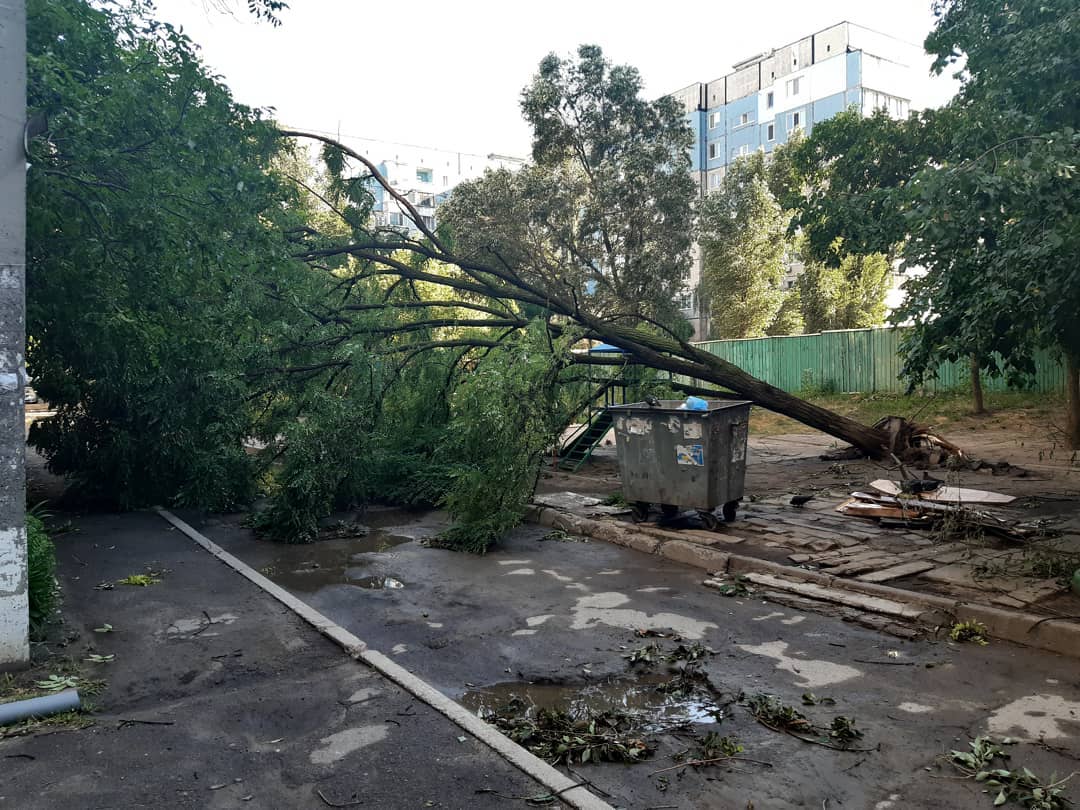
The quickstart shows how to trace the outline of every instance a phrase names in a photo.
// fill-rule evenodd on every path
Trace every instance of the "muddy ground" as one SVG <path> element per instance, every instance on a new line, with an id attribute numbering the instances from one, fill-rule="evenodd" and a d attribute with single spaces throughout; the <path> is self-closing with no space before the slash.
<path id="1" fill-rule="evenodd" d="M 990 806 L 990 798 L 942 764 L 942 755 L 987 732 L 1024 740 L 1012 748 L 1014 760 L 1041 774 L 1067 774 L 1075 764 L 1080 690 L 1074 661 L 1005 644 L 962 646 L 939 640 L 904 641 L 830 618 L 745 598 L 724 597 L 701 586 L 702 573 L 656 557 L 602 543 L 546 541 L 544 529 L 525 527 L 483 558 L 424 547 L 419 541 L 444 525 L 441 514 L 409 515 L 375 510 L 363 518 L 372 531 L 366 536 L 288 547 L 258 541 L 232 517 L 202 520 L 201 531 L 447 694 L 480 712 L 515 695 L 544 705 L 612 705 L 644 711 L 656 751 L 647 763 L 574 766 L 621 808 L 737 808 L 968 808 Z M 855 751 L 834 751 L 760 726 L 742 704 L 726 705 L 716 718 L 709 712 L 740 694 L 772 693 L 825 726 L 837 715 L 853 717 L 864 734 Z M 672 639 L 641 639 L 637 632 L 648 628 L 714 649 L 702 664 L 717 691 L 686 701 L 669 702 L 649 687 L 672 676 L 667 664 L 630 666 L 628 653 L 655 640 L 668 652 L 678 643 Z M 746 757 L 768 764 L 732 761 L 726 767 L 678 768 L 674 756 L 689 749 L 709 730 L 739 739 Z M 806 692 L 835 699 L 835 705 L 802 706 Z"/>

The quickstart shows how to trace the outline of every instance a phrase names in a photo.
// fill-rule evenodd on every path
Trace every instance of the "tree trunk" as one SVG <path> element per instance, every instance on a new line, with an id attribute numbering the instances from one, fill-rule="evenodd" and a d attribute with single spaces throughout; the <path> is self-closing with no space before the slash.
<path id="1" fill-rule="evenodd" d="M 974 403 L 974 414 L 985 414 L 983 391 L 980 372 L 980 364 L 977 355 L 973 354 L 970 357 L 970 369 L 971 381 Z"/>
<path id="2" fill-rule="evenodd" d="M 1080 450 L 1080 362 L 1073 354 L 1066 354 L 1066 377 L 1065 381 L 1066 389 L 1067 426 L 1067 441 L 1071 450 Z"/>
<path id="3" fill-rule="evenodd" d="M 876 459 L 885 454 L 890 438 L 885 431 L 868 426 L 808 402 L 754 377 L 736 366 L 715 355 L 677 341 L 642 330 L 589 319 L 588 328 L 606 341 L 627 351 L 639 361 L 651 367 L 672 372 L 723 386 L 763 407 L 791 418 L 849 443 Z"/>

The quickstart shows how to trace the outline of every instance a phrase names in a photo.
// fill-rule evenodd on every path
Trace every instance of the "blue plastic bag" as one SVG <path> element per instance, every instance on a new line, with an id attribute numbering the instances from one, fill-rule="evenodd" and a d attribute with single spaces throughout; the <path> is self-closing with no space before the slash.
<path id="1" fill-rule="evenodd" d="M 684 403 L 679 406 L 679 410 L 704 411 L 708 410 L 708 401 L 695 396 L 688 396 Z"/>

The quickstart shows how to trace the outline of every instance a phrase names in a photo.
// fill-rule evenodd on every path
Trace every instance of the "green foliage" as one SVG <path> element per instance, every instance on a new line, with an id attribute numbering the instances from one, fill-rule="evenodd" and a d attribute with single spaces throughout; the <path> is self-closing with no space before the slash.
<path id="1" fill-rule="evenodd" d="M 38 392 L 56 408 L 57 417 L 35 422 L 30 435 L 54 472 L 70 475 L 86 493 L 126 507 L 171 501 L 220 508 L 246 500 L 252 493 L 253 467 L 240 442 L 251 430 L 246 371 L 267 344 L 267 335 L 289 309 L 263 295 L 268 285 L 290 286 L 299 267 L 290 261 L 282 226 L 292 193 L 267 170 L 281 143 L 262 114 L 233 103 L 227 89 L 198 62 L 193 45 L 173 27 L 150 20 L 151 6 L 141 0 L 117 5 L 29 0 L 27 107 L 48 116 L 48 135 L 32 142 L 27 184 L 27 264 L 29 359 Z"/>
<path id="2" fill-rule="evenodd" d="M 1027 767 L 1011 769 L 1003 767 L 994 768 L 995 760 L 1007 761 L 1011 756 L 1000 746 L 1012 743 L 1007 737 L 1000 745 L 988 737 L 978 737 L 969 744 L 970 751 L 951 751 L 947 760 L 966 777 L 985 786 L 984 792 L 993 795 L 993 806 L 1001 806 L 1011 802 L 1030 810 L 1065 810 L 1073 805 L 1065 794 L 1064 786 L 1072 776 L 1059 780 L 1054 777 L 1046 784 Z"/>
<path id="3" fill-rule="evenodd" d="M 708 732 L 700 742 L 693 758 L 697 761 L 709 761 L 734 757 L 744 752 L 744 746 L 735 738 L 721 735 L 716 732 Z"/>
<path id="4" fill-rule="evenodd" d="M 949 637 L 951 640 L 959 643 L 973 643 L 982 646 L 986 646 L 988 642 L 986 637 L 988 632 L 986 626 L 980 622 L 973 620 L 971 621 L 964 621 L 955 623 L 950 630 Z"/>
<path id="5" fill-rule="evenodd" d="M 481 553 L 520 521 L 534 489 L 545 450 L 553 444 L 572 413 L 559 408 L 555 394 L 559 374 L 568 361 L 568 353 L 576 338 L 571 332 L 551 344 L 544 323 L 536 323 L 529 329 L 491 352 L 453 393 L 451 418 L 442 452 L 456 461 L 452 482 L 443 502 L 456 523 L 442 535 L 441 542 L 449 547 Z"/>
<path id="6" fill-rule="evenodd" d="M 161 582 L 161 579 L 151 574 L 133 574 L 117 580 L 117 584 L 141 587 L 147 587 Z"/>
<path id="7" fill-rule="evenodd" d="M 617 711 L 596 712 L 589 710 L 576 714 L 554 709 L 543 708 L 534 711 L 521 700 L 517 698 L 485 718 L 511 739 L 552 764 L 564 763 L 568 765 L 603 762 L 638 762 L 651 755 L 655 747 L 645 739 L 638 723 L 628 714 Z"/>
<path id="8" fill-rule="evenodd" d="M 795 286 L 783 294 L 780 306 L 773 320 L 765 331 L 768 336 L 781 336 L 801 334 L 806 331 L 805 322 L 802 310 L 802 301 L 799 287 Z"/>
<path id="9" fill-rule="evenodd" d="M 500 171 L 457 187 L 449 205 L 439 214 L 454 235 L 455 247 L 467 257 L 506 263 L 529 288 L 572 299 L 596 315 L 649 316 L 672 326 L 679 322 L 677 300 L 683 293 L 690 260 L 694 184 L 689 171 L 690 130 L 676 101 L 666 96 L 652 102 L 641 97 L 642 81 L 636 68 L 612 65 L 597 46 L 580 46 L 576 59 L 562 59 L 552 54 L 543 59 L 534 78 L 522 93 L 521 110 L 534 131 L 533 164 L 516 172 Z"/>
<path id="10" fill-rule="evenodd" d="M 913 174 L 943 152 L 951 119 L 948 113 L 931 110 L 903 121 L 892 120 L 883 110 L 865 118 L 854 107 L 815 125 L 810 138 L 796 137 L 775 150 L 769 174 L 771 188 L 782 207 L 792 212 L 789 231 L 800 236 L 800 253 L 807 263 L 837 267 L 845 255 L 892 254 L 906 236 L 906 225 L 898 215 L 894 191 L 905 186 Z"/>
<path id="11" fill-rule="evenodd" d="M 40 635 L 55 611 L 58 597 L 58 588 L 55 576 L 56 559 L 55 548 L 40 518 L 29 513 L 26 517 L 27 547 L 27 584 L 31 632 L 36 636 Z"/>
<path id="12" fill-rule="evenodd" d="M 703 257 L 702 292 L 708 306 L 710 335 L 714 338 L 741 338 L 762 336 L 776 319 L 784 300 L 781 284 L 783 276 L 788 218 L 774 198 L 768 186 L 763 152 L 758 152 L 733 162 L 718 189 L 708 195 L 700 206 L 701 231 L 700 240 Z"/>
<path id="13" fill-rule="evenodd" d="M 801 311 L 806 332 L 812 333 L 830 330 L 865 328 L 882 325 L 885 318 L 885 297 L 890 287 L 891 269 L 886 255 L 877 253 L 865 256 L 848 254 L 843 257 L 838 266 L 832 267 L 817 263 L 808 263 L 797 281 Z"/>

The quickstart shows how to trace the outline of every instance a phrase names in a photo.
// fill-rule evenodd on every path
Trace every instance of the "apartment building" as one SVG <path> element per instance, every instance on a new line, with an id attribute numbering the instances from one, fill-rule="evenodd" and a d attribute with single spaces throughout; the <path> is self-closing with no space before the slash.
<path id="1" fill-rule="evenodd" d="M 448 198 L 450 193 L 459 183 L 479 177 L 488 169 L 519 168 L 525 161 L 515 157 L 493 154 L 484 155 L 390 142 L 342 136 L 342 141 L 371 161 L 395 190 L 403 195 L 415 207 L 427 226 L 433 228 L 437 221 L 437 210 Z M 414 230 L 398 203 L 378 184 L 373 182 L 370 187 L 374 198 L 374 215 L 377 224 Z"/>
<path id="2" fill-rule="evenodd" d="M 770 153 L 798 130 L 809 134 L 815 125 L 852 106 L 868 116 L 881 107 L 896 119 L 908 116 L 914 79 L 913 68 L 921 59 L 920 47 L 849 22 L 842 22 L 789 44 L 734 63 L 732 72 L 711 81 L 694 83 L 671 94 L 684 106 L 686 118 L 696 137 L 690 161 L 702 195 L 718 188 L 729 163 L 757 149 Z M 685 313 L 695 325 L 695 335 L 704 336 L 707 331 L 697 294 L 701 278 L 701 256 L 696 254 L 690 277 L 690 296 Z M 790 287 L 801 268 L 792 262 L 784 284 Z"/>

